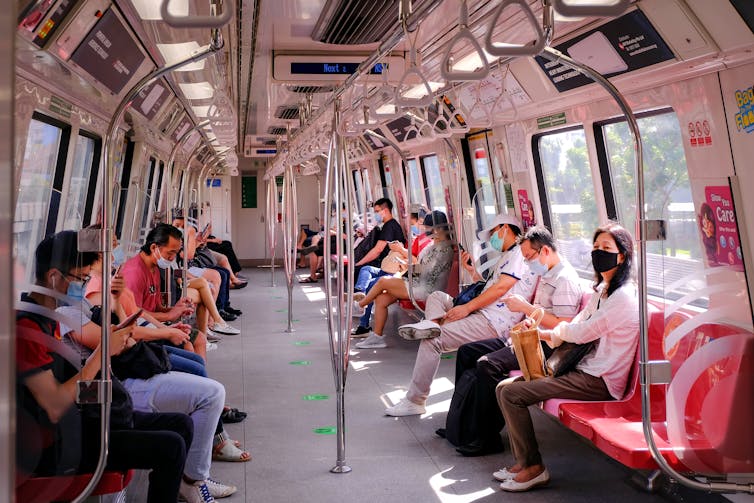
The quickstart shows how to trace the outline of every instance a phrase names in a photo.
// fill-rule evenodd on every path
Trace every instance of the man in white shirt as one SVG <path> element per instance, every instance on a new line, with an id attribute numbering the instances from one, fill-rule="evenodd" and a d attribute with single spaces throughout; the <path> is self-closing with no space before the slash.
<path id="1" fill-rule="evenodd" d="M 466 304 L 453 306 L 453 298 L 444 292 L 434 292 L 427 298 L 425 314 L 426 319 L 418 323 L 400 326 L 399 334 L 406 339 L 422 339 L 417 356 L 410 386 L 406 397 L 397 404 L 385 410 L 385 414 L 392 416 L 401 416 L 423 414 L 431 383 L 438 368 L 441 354 L 454 351 L 463 344 L 493 337 L 500 337 L 522 318 L 524 314 L 512 312 L 506 308 L 503 297 L 510 294 L 517 294 L 530 299 L 535 287 L 536 275 L 529 271 L 519 248 L 516 243 L 521 231 L 520 221 L 513 215 L 498 215 L 489 227 L 477 233 L 480 240 L 489 242 L 492 247 L 502 252 L 482 293 Z M 471 264 L 469 253 L 464 252 L 461 258 L 462 264 L 474 277 L 475 281 L 484 280 Z"/>

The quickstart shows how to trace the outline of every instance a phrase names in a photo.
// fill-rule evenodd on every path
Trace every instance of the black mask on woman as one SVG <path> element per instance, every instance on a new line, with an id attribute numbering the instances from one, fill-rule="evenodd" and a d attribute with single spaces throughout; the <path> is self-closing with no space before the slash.
<path id="1" fill-rule="evenodd" d="M 591 252 L 593 267 L 596 272 L 605 272 L 612 269 L 618 265 L 618 253 L 615 253 L 597 249 Z"/>

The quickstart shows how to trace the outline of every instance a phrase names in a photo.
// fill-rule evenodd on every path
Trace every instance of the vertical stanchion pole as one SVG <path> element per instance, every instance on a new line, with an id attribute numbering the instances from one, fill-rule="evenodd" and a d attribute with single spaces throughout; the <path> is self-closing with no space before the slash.
<path id="1" fill-rule="evenodd" d="M 268 177 L 267 192 L 267 226 L 268 238 L 271 261 L 271 286 L 276 287 L 275 278 L 275 259 L 276 237 L 275 227 L 277 218 L 277 193 L 275 176 Z"/>
<path id="2" fill-rule="evenodd" d="M 283 232 L 284 254 L 284 263 L 288 293 L 288 325 L 285 333 L 291 333 L 295 331 L 292 325 L 292 309 L 293 281 L 295 270 L 295 261 L 296 251 L 294 245 L 294 234 L 297 226 L 296 197 L 296 186 L 294 169 L 292 165 L 287 165 L 284 173 L 283 196 L 283 206 L 285 210 Z"/>

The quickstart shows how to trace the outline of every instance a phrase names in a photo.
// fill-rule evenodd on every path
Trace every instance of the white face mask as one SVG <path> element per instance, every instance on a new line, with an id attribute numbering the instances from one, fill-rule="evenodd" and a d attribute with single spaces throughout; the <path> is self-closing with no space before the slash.
<path id="1" fill-rule="evenodd" d="M 172 267 L 177 267 L 176 260 L 170 261 L 162 257 L 158 247 L 155 248 L 158 256 L 157 259 L 157 266 L 161 269 L 168 269 Z"/>

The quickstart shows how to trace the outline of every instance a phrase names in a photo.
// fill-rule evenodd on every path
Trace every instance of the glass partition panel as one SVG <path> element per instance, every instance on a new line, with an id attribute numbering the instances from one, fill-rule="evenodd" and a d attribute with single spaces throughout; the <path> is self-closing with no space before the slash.
<path id="1" fill-rule="evenodd" d="M 75 143 L 74 160 L 71 169 L 63 229 L 78 230 L 80 225 L 84 225 L 83 220 L 85 212 L 87 200 L 87 196 L 90 185 L 91 176 L 97 145 L 97 143 L 95 139 L 82 135 L 78 135 Z"/>
<path id="2" fill-rule="evenodd" d="M 447 209 L 445 201 L 444 187 L 442 181 L 438 156 L 436 155 L 422 157 L 421 159 L 426 179 L 428 200 L 429 206 L 434 209 L 447 213 Z"/>

